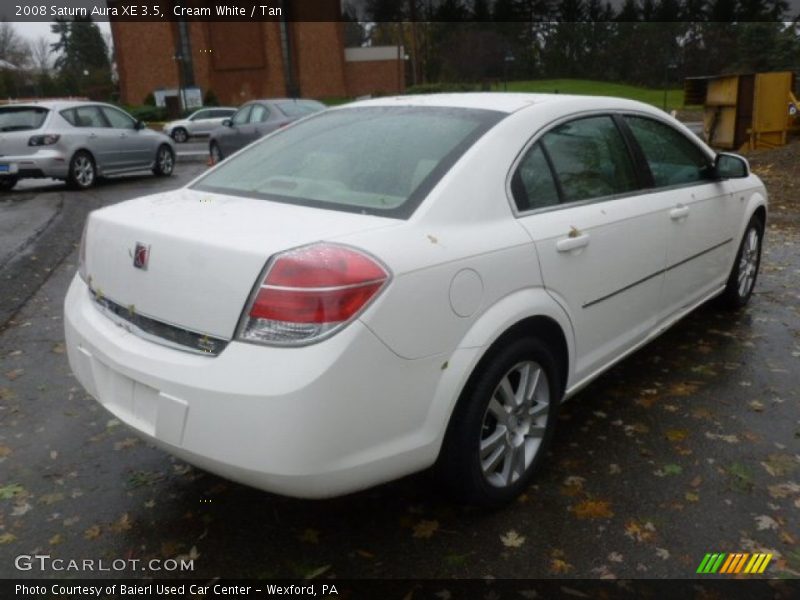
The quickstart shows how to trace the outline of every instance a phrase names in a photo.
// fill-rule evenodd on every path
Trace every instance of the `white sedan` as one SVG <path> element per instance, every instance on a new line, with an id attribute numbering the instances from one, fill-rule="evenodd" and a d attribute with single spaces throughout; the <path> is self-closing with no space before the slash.
<path id="1" fill-rule="evenodd" d="M 701 304 L 717 295 L 726 307 L 742 308 L 751 296 L 759 266 L 767 203 L 765 188 L 740 156 L 714 153 L 676 120 L 649 106 L 624 99 L 487 93 L 386 98 L 355 103 L 311 116 L 242 150 L 182 189 L 118 204 L 92 212 L 83 235 L 79 271 L 66 296 L 66 335 L 70 364 L 78 379 L 105 408 L 144 437 L 189 462 L 234 480 L 289 496 L 324 497 L 347 493 L 435 466 L 442 481 L 463 500 L 484 505 L 502 505 L 526 489 L 552 437 L 559 403 Z"/>
<path id="2" fill-rule="evenodd" d="M 162 129 L 163 133 L 173 138 L 174 142 L 181 143 L 187 142 L 193 137 L 209 136 L 213 130 L 222 125 L 224 121 L 231 118 L 238 109 L 231 107 L 216 107 L 212 108 L 206 108 L 196 111 L 184 119 L 168 122 L 164 124 Z"/>

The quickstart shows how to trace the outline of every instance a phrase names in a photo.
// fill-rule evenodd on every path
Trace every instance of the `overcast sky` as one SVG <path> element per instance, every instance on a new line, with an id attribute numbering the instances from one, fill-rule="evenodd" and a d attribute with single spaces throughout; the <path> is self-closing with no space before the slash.
<path id="1" fill-rule="evenodd" d="M 30 39 L 34 39 L 40 36 L 45 36 L 55 41 L 56 37 L 50 33 L 50 22 L 12 22 L 16 31 L 21 35 Z M 97 24 L 103 33 L 110 32 L 110 26 L 109 22 L 98 21 Z"/>

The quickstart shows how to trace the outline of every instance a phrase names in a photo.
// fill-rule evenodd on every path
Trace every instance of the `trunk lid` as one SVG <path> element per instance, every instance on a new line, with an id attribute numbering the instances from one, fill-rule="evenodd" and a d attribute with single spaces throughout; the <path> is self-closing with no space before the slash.
<path id="1" fill-rule="evenodd" d="M 339 237 L 381 227 L 397 226 L 399 221 L 392 219 L 181 189 L 119 204 L 93 212 L 90 216 L 86 233 L 85 270 L 93 289 L 102 297 L 145 317 L 197 333 L 231 340 L 249 295 L 267 260 L 277 252 L 322 240 L 332 241 Z M 136 268 L 133 263 L 137 245 L 148 247 L 146 268 Z"/>

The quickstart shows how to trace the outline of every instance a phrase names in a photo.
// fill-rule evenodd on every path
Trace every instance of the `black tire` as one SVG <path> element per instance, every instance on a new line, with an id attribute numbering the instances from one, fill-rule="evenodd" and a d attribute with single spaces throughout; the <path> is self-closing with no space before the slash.
<path id="1" fill-rule="evenodd" d="M 164 144 L 158 147 L 153 168 L 153 173 L 157 176 L 163 176 L 161 177 L 171 176 L 174 170 L 175 158 L 174 152 L 172 150 L 168 145 Z"/>
<path id="2" fill-rule="evenodd" d="M 87 189 L 91 187 L 95 184 L 97 177 L 96 165 L 92 156 L 88 151 L 80 150 L 75 153 L 70 161 L 67 182 L 70 187 L 81 190 Z"/>
<path id="3" fill-rule="evenodd" d="M 175 129 L 171 132 L 171 136 L 173 140 L 177 143 L 184 143 L 188 141 L 189 137 L 187 130 L 181 127 Z"/>
<path id="4" fill-rule="evenodd" d="M 481 363 L 463 392 L 451 419 L 436 468 L 438 478 L 456 500 L 488 508 L 500 507 L 513 500 L 526 489 L 541 464 L 553 435 L 559 403 L 562 395 L 560 372 L 565 367 L 559 364 L 552 351 L 538 339 L 530 337 L 515 338 L 495 352 Z M 534 388 L 532 408 L 519 406 L 519 416 L 506 410 L 502 398 L 501 385 L 506 379 L 514 390 L 514 375 L 517 374 L 517 382 L 523 381 L 523 374 L 514 370 L 530 362 L 540 368 L 540 378 Z M 494 416 L 501 407 L 508 419 L 504 425 Z M 522 456 L 508 449 L 525 447 Z M 542 410 L 543 403 L 547 406 L 545 415 L 533 416 Z M 527 434 L 523 421 L 529 419 Z M 504 453 L 503 458 L 497 458 L 497 452 Z M 513 464 L 520 464 L 522 468 L 514 469 Z M 494 468 L 500 471 L 486 473 Z M 521 457 L 522 463 L 514 462 Z"/>
<path id="5" fill-rule="evenodd" d="M 209 146 L 209 151 L 211 163 L 212 165 L 224 160 L 224 156 L 218 142 L 212 141 Z"/>
<path id="6" fill-rule="evenodd" d="M 6 192 L 12 190 L 18 182 L 18 177 L 10 176 L 12 177 L 4 177 L 0 178 L 0 192 Z"/>
<path id="7" fill-rule="evenodd" d="M 764 224 L 758 216 L 753 216 L 748 224 L 742 239 L 724 291 L 719 298 L 719 302 L 722 307 L 729 310 L 737 310 L 745 306 L 749 301 L 756 283 L 761 261 L 761 254 L 764 231 Z"/>

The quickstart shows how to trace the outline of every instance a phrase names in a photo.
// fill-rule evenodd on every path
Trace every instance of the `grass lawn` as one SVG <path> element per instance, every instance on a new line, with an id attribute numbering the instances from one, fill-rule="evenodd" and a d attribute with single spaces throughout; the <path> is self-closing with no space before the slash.
<path id="1" fill-rule="evenodd" d="M 663 109 L 664 90 L 640 87 L 630 85 L 590 80 L 562 79 L 551 79 L 547 80 L 519 81 L 508 81 L 508 92 L 549 93 L 557 92 L 567 94 L 594 95 L 621 97 L 641 101 Z M 683 90 L 679 88 L 667 90 L 667 110 L 683 108 Z M 503 91 L 504 87 L 502 82 L 493 89 L 497 91 Z"/>

